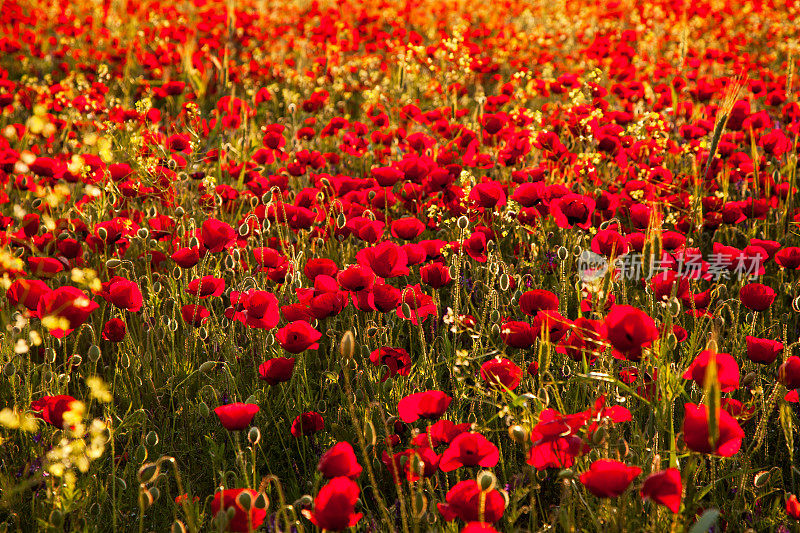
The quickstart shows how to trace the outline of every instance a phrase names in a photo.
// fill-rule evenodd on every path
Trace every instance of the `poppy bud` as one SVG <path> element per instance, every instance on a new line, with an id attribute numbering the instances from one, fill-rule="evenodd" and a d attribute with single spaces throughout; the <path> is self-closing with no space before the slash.
<path id="1" fill-rule="evenodd" d="M 346 359 L 352 359 L 354 354 L 355 346 L 354 334 L 349 329 L 344 335 L 341 340 L 339 349 L 342 357 Z"/>
<path id="2" fill-rule="evenodd" d="M 148 238 L 149 236 L 149 230 L 146 228 L 140 228 L 137 232 L 138 237 L 144 240 Z"/>
<path id="3" fill-rule="evenodd" d="M 497 481 L 495 475 L 491 471 L 487 470 L 483 470 L 478 473 L 477 477 L 477 481 L 482 491 L 486 492 L 492 490 L 495 486 Z"/>
<path id="4" fill-rule="evenodd" d="M 255 446 L 260 442 L 261 436 L 260 430 L 256 426 L 251 427 L 248 433 L 248 439 L 251 444 Z"/>
<path id="5" fill-rule="evenodd" d="M 180 206 L 178 206 L 175 210 L 175 215 L 178 217 L 182 217 L 185 213 L 184 209 Z"/>
<path id="6" fill-rule="evenodd" d="M 139 483 L 144 485 L 153 481 L 157 477 L 160 472 L 160 468 L 158 464 L 154 463 L 148 463 L 143 465 L 139 469 L 137 473 L 137 479 Z"/>
<path id="7" fill-rule="evenodd" d="M 186 533 L 186 528 L 182 521 L 176 519 L 173 523 L 171 527 L 171 533 Z"/>
<path id="8" fill-rule="evenodd" d="M 202 417 L 208 417 L 210 414 L 210 410 L 206 403 L 202 401 L 199 405 L 199 412 Z"/>
<path id="9" fill-rule="evenodd" d="M 236 501 L 245 511 L 249 511 L 251 507 L 253 502 L 252 497 L 249 492 L 242 491 L 236 496 Z"/>
<path id="10" fill-rule="evenodd" d="M 209 372 L 216 366 L 217 362 L 215 361 L 206 361 L 200 365 L 199 370 L 200 372 L 207 373 Z"/>
<path id="11" fill-rule="evenodd" d="M 463 215 L 462 214 L 457 221 L 458 227 L 463 230 L 467 228 L 469 224 L 469 220 L 467 216 Z"/>
<path id="12" fill-rule="evenodd" d="M 101 352 L 100 348 L 96 345 L 91 345 L 88 351 L 88 355 L 89 359 L 93 362 L 97 362 L 101 356 Z"/>
<path id="13" fill-rule="evenodd" d="M 8 362 L 3 368 L 3 375 L 7 377 L 10 377 L 14 375 L 16 370 L 14 366 L 13 362 Z"/>
<path id="14" fill-rule="evenodd" d="M 528 440 L 529 436 L 527 431 L 523 427 L 519 425 L 515 425 L 510 427 L 509 427 L 508 431 L 510 438 L 519 444 L 525 444 Z"/>
<path id="15" fill-rule="evenodd" d="M 157 445 L 159 441 L 159 437 L 157 433 L 154 431 L 150 431 L 147 435 L 145 439 L 145 442 L 148 447 L 153 447 Z"/>
<path id="16" fill-rule="evenodd" d="M 313 498 L 309 495 L 303 495 L 298 501 L 299 505 L 304 508 L 307 507 L 311 506 L 313 503 Z"/>

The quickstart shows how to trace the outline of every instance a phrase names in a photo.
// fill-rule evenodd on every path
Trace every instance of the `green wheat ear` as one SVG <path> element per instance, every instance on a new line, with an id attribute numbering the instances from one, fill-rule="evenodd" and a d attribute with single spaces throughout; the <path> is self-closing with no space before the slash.
<path id="1" fill-rule="evenodd" d="M 718 146 L 719 141 L 723 132 L 729 115 L 725 112 L 720 118 L 716 125 L 713 136 L 708 158 L 705 167 L 703 175 L 704 181 L 707 180 L 712 160 L 713 160 Z"/>

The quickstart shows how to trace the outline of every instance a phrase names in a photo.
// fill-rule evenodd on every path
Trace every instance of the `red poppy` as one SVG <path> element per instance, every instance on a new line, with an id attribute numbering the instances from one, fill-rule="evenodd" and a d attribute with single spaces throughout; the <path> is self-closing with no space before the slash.
<path id="1" fill-rule="evenodd" d="M 337 265 L 333 260 L 326 258 L 312 258 L 307 261 L 304 267 L 304 274 L 312 281 L 319 275 L 326 275 L 332 277 L 336 277 L 339 270 Z"/>
<path id="2" fill-rule="evenodd" d="M 510 390 L 516 389 L 522 378 L 523 370 L 508 359 L 493 359 L 486 362 L 481 366 L 480 373 L 481 378 L 491 386 L 501 385 Z"/>
<path id="3" fill-rule="evenodd" d="M 785 509 L 788 516 L 796 520 L 800 520 L 800 502 L 795 494 L 790 494 L 786 501 L 786 505 Z"/>
<path id="4" fill-rule="evenodd" d="M 532 316 L 536 316 L 539 311 L 548 310 L 558 311 L 559 301 L 557 296 L 550 291 L 542 289 L 536 289 L 524 292 L 520 297 L 519 302 L 520 308 L 525 315 Z"/>
<path id="5" fill-rule="evenodd" d="M 295 354 L 300 353 L 308 349 L 315 350 L 319 348 L 318 342 L 321 338 L 323 334 L 316 330 L 307 322 L 299 320 L 290 323 L 277 331 L 276 338 L 281 347 L 288 352 Z"/>
<path id="6" fill-rule="evenodd" d="M 659 332 L 650 316 L 637 308 L 627 305 L 614 305 L 604 320 L 605 334 L 607 340 L 611 343 L 616 357 L 633 361 L 637 361 L 641 358 L 642 350 L 648 346 L 659 337 Z"/>
<path id="7" fill-rule="evenodd" d="M 134 282 L 118 276 L 114 276 L 111 280 L 102 284 L 102 290 L 97 293 L 117 307 L 133 312 L 137 312 L 141 309 L 143 302 L 142 294 L 138 285 Z"/>
<path id="8" fill-rule="evenodd" d="M 598 497 L 606 497 L 604 498 L 616 497 L 624 493 L 633 480 L 641 473 L 641 468 L 634 466 L 630 466 L 615 460 L 600 459 L 595 461 L 591 464 L 590 469 L 582 474 L 579 479 L 589 492 Z"/>
<path id="9" fill-rule="evenodd" d="M 286 357 L 279 357 L 269 360 L 261 364 L 258 369 L 260 379 L 265 381 L 272 386 L 291 380 L 292 375 L 295 364 L 295 359 Z"/>
<path id="10" fill-rule="evenodd" d="M 425 322 L 428 316 L 437 316 L 437 310 L 432 297 L 423 293 L 419 284 L 408 286 L 401 291 L 401 304 L 407 305 L 410 311 L 409 316 L 405 316 L 404 311 L 404 305 L 400 305 L 396 311 L 397 316 L 404 319 L 409 320 L 415 325 Z"/>
<path id="11" fill-rule="evenodd" d="M 409 375 L 411 368 L 411 359 L 407 351 L 401 348 L 382 347 L 370 353 L 370 361 L 375 365 L 380 367 L 385 365 L 389 370 L 382 375 L 381 381 L 384 382 L 389 378 L 398 375 L 405 376 Z"/>
<path id="12" fill-rule="evenodd" d="M 35 416 L 49 424 L 60 429 L 64 429 L 64 422 L 63 418 L 66 413 L 71 411 L 74 402 L 78 402 L 74 397 L 67 395 L 59 395 L 55 396 L 44 396 L 37 400 L 31 403 L 30 409 L 33 411 Z"/>
<path id="13" fill-rule="evenodd" d="M 21 279 L 16 279 L 9 287 L 6 292 L 6 296 L 11 306 L 16 307 L 20 304 L 30 311 L 36 316 L 36 312 L 40 298 L 52 290 L 41 280 Z"/>
<path id="14" fill-rule="evenodd" d="M 758 283 L 751 283 L 741 287 L 739 295 L 741 303 L 746 307 L 751 310 L 759 312 L 764 311 L 771 306 L 776 296 L 775 291 L 769 286 Z"/>
<path id="15" fill-rule="evenodd" d="M 396 238 L 409 241 L 417 237 L 425 231 L 425 225 L 420 220 L 414 217 L 405 217 L 394 221 L 391 225 L 391 234 Z"/>
<path id="16" fill-rule="evenodd" d="M 456 484 L 446 495 L 446 503 L 438 503 L 437 508 L 447 522 L 459 518 L 466 522 L 479 522 L 494 523 L 501 519 L 505 509 L 505 500 L 498 490 L 491 489 L 483 492 L 476 480 L 466 480 Z"/>
<path id="17" fill-rule="evenodd" d="M 226 223 L 212 218 L 203 222 L 201 229 L 202 245 L 209 251 L 213 253 L 220 252 L 236 239 L 236 234 L 233 228 Z"/>
<path id="18" fill-rule="evenodd" d="M 719 409 L 717 418 L 718 430 L 718 436 L 715 442 L 711 442 L 708 424 L 708 410 L 707 406 L 685 403 L 685 415 L 683 425 L 683 437 L 688 448 L 694 451 L 728 457 L 735 455 L 740 449 L 744 433 L 736 420 L 726 411 Z"/>
<path id="19" fill-rule="evenodd" d="M 461 433 L 455 438 L 447 449 L 443 453 L 439 462 L 439 468 L 444 472 L 449 472 L 464 466 L 480 466 L 488 468 L 496 466 L 499 460 L 499 449 L 480 433 Z"/>
<path id="20" fill-rule="evenodd" d="M 363 515 L 354 511 L 360 492 L 358 485 L 352 480 L 347 477 L 335 477 L 321 488 L 314 502 L 313 510 L 302 510 L 303 515 L 322 530 L 333 531 L 340 531 L 356 525 Z"/>
<path id="21" fill-rule="evenodd" d="M 682 497 L 682 485 L 681 476 L 679 470 L 675 468 L 669 468 L 669 469 L 651 474 L 645 481 L 641 489 L 641 497 L 645 499 L 649 499 L 668 508 L 674 513 L 678 513 L 680 508 Z"/>
<path id="22" fill-rule="evenodd" d="M 27 261 L 29 265 L 29 272 L 36 277 L 45 278 L 49 278 L 64 270 L 64 264 L 60 261 L 54 258 L 46 257 L 29 257 Z"/>
<path id="23" fill-rule="evenodd" d="M 228 517 L 226 531 L 238 533 L 248 533 L 259 529 L 266 517 L 266 509 L 257 508 L 254 504 L 259 495 L 256 491 L 248 488 L 241 488 L 237 489 L 226 489 L 216 492 L 211 503 L 211 513 L 214 517 L 221 512 L 228 512 L 231 507 L 234 511 Z M 243 503 L 242 493 L 249 496 L 248 509 Z"/>
<path id="24" fill-rule="evenodd" d="M 191 304 L 181 306 L 181 314 L 184 321 L 188 324 L 195 326 L 199 326 L 210 316 L 210 312 L 203 306 Z"/>
<path id="25" fill-rule="evenodd" d="M 438 289 L 452 282 L 452 279 L 449 272 L 449 268 L 438 262 L 434 262 L 420 268 L 420 273 L 422 281 L 433 288 Z"/>
<path id="26" fill-rule="evenodd" d="M 398 402 L 398 413 L 401 419 L 406 423 L 410 423 L 422 418 L 429 420 L 435 420 L 441 417 L 447 409 L 453 399 L 443 392 L 436 390 L 432 390 L 412 394 L 405 397 Z"/>
<path id="27" fill-rule="evenodd" d="M 591 217 L 595 208 L 595 201 L 590 197 L 572 193 L 569 193 L 554 200 L 550 204 L 550 212 L 558 226 L 562 228 L 570 228 L 576 225 L 584 229 L 588 229 L 591 224 Z"/>
<path id="28" fill-rule="evenodd" d="M 195 247 L 194 248 L 184 247 L 175 251 L 170 257 L 174 261 L 182 268 L 186 269 L 194 267 L 199 263 L 201 256 L 199 248 Z"/>
<path id="29" fill-rule="evenodd" d="M 779 354 L 783 351 L 784 347 L 783 343 L 769 339 L 746 336 L 747 358 L 754 363 L 763 364 L 770 364 L 776 360 Z"/>
<path id="30" fill-rule="evenodd" d="M 65 330 L 60 322 L 53 327 L 48 326 L 50 334 L 57 338 L 65 337 L 85 322 L 90 314 L 100 306 L 79 289 L 71 286 L 61 286 L 54 290 L 44 294 L 40 297 L 37 306 L 37 314 L 42 320 L 51 317 L 64 320 Z"/>
<path id="31" fill-rule="evenodd" d="M 253 418 L 260 410 L 259 406 L 254 404 L 238 403 L 232 403 L 217 407 L 214 411 L 225 428 L 232 431 L 246 429 L 251 423 Z"/>
<path id="32" fill-rule="evenodd" d="M 788 269 L 796 269 L 800 268 L 800 247 L 789 247 L 779 250 L 775 255 L 775 261 L 781 266 Z"/>
<path id="33" fill-rule="evenodd" d="M 402 247 L 390 241 L 385 241 L 377 245 L 362 249 L 358 251 L 356 256 L 358 263 L 369 267 L 374 273 L 383 278 L 390 278 L 409 275 L 408 260 L 406 253 Z"/>
<path id="34" fill-rule="evenodd" d="M 506 195 L 502 187 L 496 182 L 491 181 L 489 182 L 479 183 L 472 188 L 469 195 L 470 202 L 481 208 L 494 209 L 502 207 L 506 204 Z"/>
<path id="35" fill-rule="evenodd" d="M 295 437 L 307 436 L 312 435 L 324 429 L 324 419 L 318 412 L 305 412 L 295 418 L 291 426 L 291 434 Z"/>
<path id="36" fill-rule="evenodd" d="M 186 291 L 189 294 L 197 296 L 202 299 L 212 296 L 220 296 L 225 288 L 225 280 L 211 276 L 204 276 L 201 278 L 197 278 L 191 281 L 188 285 Z"/>
<path id="37" fill-rule="evenodd" d="M 250 327 L 261 329 L 270 329 L 276 327 L 280 320 L 280 313 L 278 307 L 278 301 L 276 297 L 272 292 L 253 289 L 247 292 L 245 298 L 243 298 L 244 312 L 241 317 L 244 324 Z"/>
<path id="38" fill-rule="evenodd" d="M 695 381 L 699 387 L 705 386 L 705 374 L 713 356 L 716 363 L 716 367 L 717 379 L 719 383 L 721 392 L 729 392 L 739 388 L 739 382 L 740 374 L 738 364 L 730 354 L 724 353 L 719 353 L 709 350 L 704 350 L 694 359 L 682 376 L 685 379 L 691 379 Z"/>
<path id="39" fill-rule="evenodd" d="M 368 266 L 360 265 L 352 265 L 337 274 L 336 280 L 341 288 L 353 292 L 368 291 L 372 289 L 376 279 L 374 272 Z"/>
<path id="40" fill-rule="evenodd" d="M 528 348 L 532 346 L 536 339 L 536 332 L 527 322 L 513 321 L 509 321 L 501 324 L 501 338 L 506 345 L 516 348 Z"/>
<path id="41" fill-rule="evenodd" d="M 795 389 L 800 388 L 800 357 L 796 356 L 791 356 L 779 367 L 778 380 L 788 389 Z"/>
<path id="42" fill-rule="evenodd" d="M 114 318 L 107 321 L 104 326 L 102 333 L 102 339 L 114 342 L 120 342 L 124 337 L 126 333 L 126 325 L 124 321 L 118 318 Z"/>
<path id="43" fill-rule="evenodd" d="M 318 465 L 318 470 L 328 479 L 344 476 L 354 480 L 360 476 L 362 472 L 362 468 L 358 462 L 351 443 L 346 442 L 338 442 L 321 456 Z"/>

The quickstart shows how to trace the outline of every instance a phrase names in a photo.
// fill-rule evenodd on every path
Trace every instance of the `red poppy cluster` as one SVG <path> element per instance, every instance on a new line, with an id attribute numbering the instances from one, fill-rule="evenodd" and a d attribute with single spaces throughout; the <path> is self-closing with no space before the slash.
<path id="1" fill-rule="evenodd" d="M 754 0 L 741 3 L 670 0 L 545 3 L 509 0 L 498 3 L 327 1 L 59 2 L 6 0 L 0 24 L 0 243 L 2 403 L 4 466 L 18 478 L 53 457 L 52 446 L 72 428 L 72 408 L 100 409 L 85 378 L 102 377 L 115 392 L 103 418 L 123 427 L 112 441 L 146 459 L 160 439 L 143 437 L 157 429 L 194 486 L 187 494 L 208 494 L 211 507 L 196 508 L 185 523 L 238 531 L 284 528 L 290 520 L 326 531 L 435 529 L 445 520 L 468 532 L 594 526 L 619 530 L 688 529 L 712 506 L 722 514 L 716 525 L 768 530 L 800 517 L 794 485 L 800 380 L 800 247 L 797 169 L 800 123 L 795 1 Z M 14 436 L 24 410 L 42 422 L 35 438 Z M 47 515 L 38 495 L 12 511 L 14 516 Z M 141 513 L 115 494 L 113 523 Z M 266 486 L 278 480 L 283 505 L 270 511 Z M 212 447 L 213 468 L 198 467 L 199 442 Z"/>

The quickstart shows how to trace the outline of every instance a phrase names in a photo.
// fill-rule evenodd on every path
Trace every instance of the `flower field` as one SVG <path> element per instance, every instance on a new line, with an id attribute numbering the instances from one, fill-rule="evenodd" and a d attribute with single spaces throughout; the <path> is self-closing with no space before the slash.
<path id="1" fill-rule="evenodd" d="M 800 211 L 797 166 L 800 144 L 799 3 L 784 1 L 650 0 L 566 1 L 362 0 L 4 0 L 0 15 L 0 531 L 144 531 L 645 532 L 800 531 L 800 399 Z"/>

